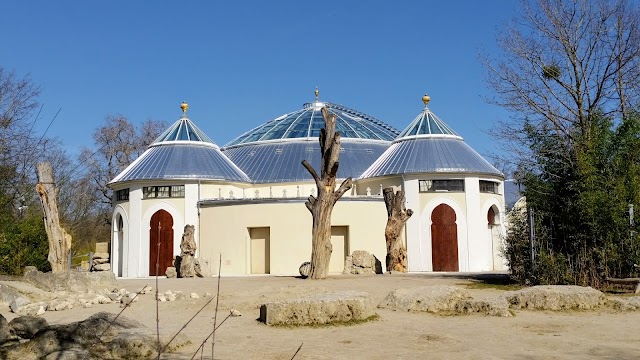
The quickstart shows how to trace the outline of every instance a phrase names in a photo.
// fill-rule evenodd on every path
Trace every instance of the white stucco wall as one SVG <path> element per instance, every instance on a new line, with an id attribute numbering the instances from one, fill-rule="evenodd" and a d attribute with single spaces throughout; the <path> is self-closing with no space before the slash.
<path id="1" fill-rule="evenodd" d="M 282 203 L 266 202 L 255 204 L 242 204 L 227 206 L 212 206 L 202 205 L 201 210 L 201 256 L 209 260 L 210 264 L 218 264 L 218 255 L 222 253 L 222 275 L 242 275 L 250 273 L 250 239 L 248 229 L 256 227 L 270 227 L 270 266 L 271 274 L 286 275 L 297 275 L 300 264 L 310 259 L 312 218 L 303 201 Z M 366 250 L 372 253 L 385 265 L 386 248 L 384 236 L 384 228 L 386 224 L 386 212 L 383 201 L 339 201 L 333 211 L 332 226 L 348 226 L 349 250 Z M 212 272 L 217 273 L 217 265 L 212 265 Z"/>

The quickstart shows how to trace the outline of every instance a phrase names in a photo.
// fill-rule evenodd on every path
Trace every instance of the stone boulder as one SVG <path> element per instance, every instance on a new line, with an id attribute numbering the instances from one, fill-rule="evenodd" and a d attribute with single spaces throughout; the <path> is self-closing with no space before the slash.
<path id="1" fill-rule="evenodd" d="M 98 272 L 103 272 L 111 270 L 111 268 L 110 263 L 96 263 L 94 260 L 94 266 L 93 264 L 92 270 Z"/>
<path id="2" fill-rule="evenodd" d="M 308 262 L 304 262 L 300 265 L 299 270 L 300 275 L 304 278 L 307 278 L 310 274 L 311 267 L 311 263 L 307 261 Z"/>
<path id="3" fill-rule="evenodd" d="M 455 312 L 458 305 L 462 300 L 470 300 L 471 296 L 467 290 L 453 286 L 443 285 L 438 285 L 434 286 L 425 286 L 409 288 L 403 288 L 397 289 L 389 293 L 378 306 L 380 308 L 386 308 L 396 310 L 414 312 L 428 312 L 432 313 L 447 312 Z"/>
<path id="4" fill-rule="evenodd" d="M 55 325 L 46 327 L 37 332 L 29 341 L 2 347 L 0 347 L 0 359 L 13 360 L 61 359 L 124 359 L 147 358 L 155 357 L 156 351 L 156 334 L 138 322 L 121 316 L 116 319 L 116 314 L 102 312 L 93 315 L 85 320 L 63 325 Z M 172 352 L 190 342 L 185 336 L 178 336 L 167 346 L 170 336 L 161 334 L 161 344 L 166 347 L 165 352 Z"/>
<path id="5" fill-rule="evenodd" d="M 586 287 L 566 285 L 546 285 L 544 286 L 535 286 L 515 291 L 508 292 L 503 295 L 509 303 L 511 308 L 520 309 L 549 310 L 584 310 L 598 308 L 606 303 L 606 298 L 603 293 L 590 287 Z"/>
<path id="6" fill-rule="evenodd" d="M 635 296 L 631 297 L 607 297 L 607 305 L 617 310 L 624 311 L 631 311 L 640 310 L 640 296 Z"/>
<path id="7" fill-rule="evenodd" d="M 73 301 L 59 299 L 55 299 L 47 303 L 47 311 L 61 311 L 74 308 L 73 307 Z"/>
<path id="8" fill-rule="evenodd" d="M 180 259 L 180 265 L 175 265 L 179 270 L 178 274 L 180 278 L 187 277 L 195 277 L 195 261 L 194 263 L 196 249 L 195 236 L 194 238 L 195 226 L 193 225 L 185 225 L 180 246 L 181 250 Z"/>
<path id="9" fill-rule="evenodd" d="M 10 327 L 5 317 L 1 314 L 0 315 L 0 345 L 1 345 L 7 341 L 12 338 Z"/>
<path id="10" fill-rule="evenodd" d="M 31 301 L 23 297 L 15 297 L 9 304 L 9 306 L 12 312 L 17 313 L 17 310 L 21 307 L 23 307 L 31 303 Z"/>
<path id="11" fill-rule="evenodd" d="M 370 319 L 376 315 L 373 301 L 369 294 L 355 291 L 340 292 L 316 295 L 305 298 L 263 304 L 260 308 L 260 315 L 259 320 L 268 325 L 311 325 L 335 323 L 344 323 L 353 321 Z"/>
<path id="12" fill-rule="evenodd" d="M 167 278 L 173 278 L 177 277 L 177 272 L 175 267 L 167 267 L 165 274 Z"/>
<path id="13" fill-rule="evenodd" d="M 106 259 L 108 260 L 110 258 L 108 252 L 96 252 L 94 253 L 93 254 L 93 259 Z"/>
<path id="14" fill-rule="evenodd" d="M 12 334 L 19 337 L 23 339 L 29 339 L 33 338 L 36 333 L 41 330 L 47 327 L 48 325 L 47 321 L 41 317 L 31 316 L 21 316 L 13 319 L 9 324 L 10 330 Z"/>
<path id="15" fill-rule="evenodd" d="M 512 317 L 513 315 L 509 308 L 509 304 L 504 297 L 497 296 L 499 297 L 488 298 L 483 300 L 470 299 L 466 300 L 459 300 L 455 305 L 454 312 L 458 314 L 474 314 L 474 313 L 492 316 L 508 317 Z"/>
<path id="16" fill-rule="evenodd" d="M 368 252 L 363 250 L 355 250 L 352 255 L 345 257 L 345 266 L 343 272 L 345 274 L 353 274 L 357 275 L 364 274 L 382 274 L 382 267 L 380 261 L 374 256 Z"/>
<path id="17" fill-rule="evenodd" d="M 194 265 L 195 275 L 199 277 L 211 277 L 211 272 L 210 270 L 208 261 L 205 259 L 199 258 L 195 258 L 194 261 Z"/>
<path id="18" fill-rule="evenodd" d="M 79 293 L 85 293 L 92 289 L 101 288 L 112 288 L 117 286 L 115 275 L 111 271 L 95 272 L 75 272 L 53 273 L 50 272 L 44 273 L 37 271 L 29 271 L 24 274 L 23 279 L 27 282 L 32 284 L 39 288 L 49 292 L 64 291 Z"/>
<path id="19" fill-rule="evenodd" d="M 32 316 L 43 315 L 46 311 L 48 306 L 47 303 L 41 302 L 39 303 L 34 303 L 25 305 L 19 307 L 13 312 L 20 316 Z"/>
<path id="20" fill-rule="evenodd" d="M 22 304 L 26 304 L 30 302 L 30 300 L 12 287 L 0 283 L 0 304 L 4 304 L 8 306 L 13 302 Z"/>

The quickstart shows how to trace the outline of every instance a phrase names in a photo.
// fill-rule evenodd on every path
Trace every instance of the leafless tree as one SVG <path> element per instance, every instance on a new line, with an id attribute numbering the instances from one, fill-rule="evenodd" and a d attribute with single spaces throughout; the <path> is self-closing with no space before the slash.
<path id="1" fill-rule="evenodd" d="M 326 126 L 320 130 L 319 140 L 322 154 L 320 176 L 306 160 L 302 160 L 302 165 L 307 169 L 314 179 L 317 189 L 317 197 L 310 195 L 305 204 L 313 217 L 312 234 L 312 243 L 311 266 L 309 279 L 325 279 L 328 273 L 332 250 L 331 237 L 331 216 L 334 205 L 352 186 L 352 181 L 350 177 L 344 180 L 337 190 L 336 187 L 336 178 L 339 165 L 340 142 L 341 134 L 336 131 L 336 116 L 328 112 L 327 108 L 323 107 L 321 111 Z"/>
<path id="2" fill-rule="evenodd" d="M 105 123 L 96 129 L 93 135 L 96 149 L 92 150 L 86 148 L 81 152 L 80 161 L 87 163 L 88 172 L 91 176 L 95 190 L 99 195 L 99 201 L 106 207 L 110 209 L 112 202 L 112 191 L 108 188 L 107 184 L 144 152 L 166 126 L 166 123 L 160 121 L 148 120 L 142 123 L 138 129 L 125 117 L 121 115 L 110 115 L 105 118 Z"/>
<path id="3" fill-rule="evenodd" d="M 2 209 L 14 209 L 19 206 L 20 198 L 29 192 L 33 193 L 35 157 L 42 149 L 46 139 L 34 139 L 32 132 L 36 119 L 33 115 L 39 105 L 37 99 L 41 90 L 34 84 L 28 76 L 20 78 L 13 72 L 8 72 L 0 66 L 0 200 Z"/>
<path id="4" fill-rule="evenodd" d="M 577 138 L 589 139 L 592 116 L 599 111 L 619 119 L 630 110 L 630 106 L 638 104 L 640 79 L 640 14 L 637 4 L 624 0 L 532 0 L 524 2 L 518 18 L 503 28 L 498 37 L 499 52 L 490 56 L 482 56 L 488 70 L 487 81 L 497 96 L 489 100 L 513 113 L 513 121 L 502 123 L 496 137 L 510 141 L 512 145 L 521 145 L 523 141 L 523 122 L 527 121 L 536 129 L 553 132 L 566 141 L 569 149 Z"/>

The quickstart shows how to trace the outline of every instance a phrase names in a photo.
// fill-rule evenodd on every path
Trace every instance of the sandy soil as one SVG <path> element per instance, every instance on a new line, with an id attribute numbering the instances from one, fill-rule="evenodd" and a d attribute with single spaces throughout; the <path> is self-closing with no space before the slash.
<path id="1" fill-rule="evenodd" d="M 302 348 L 295 359 L 640 359 L 640 312 L 615 312 L 611 310 L 568 312 L 515 311 L 515 317 L 505 318 L 477 315 L 451 316 L 400 312 L 378 309 L 380 320 L 352 326 L 329 326 L 317 328 L 286 328 L 270 327 L 256 321 L 259 305 L 266 302 L 303 296 L 309 294 L 352 289 L 367 292 L 379 303 L 394 288 L 441 284 L 465 286 L 473 281 L 473 277 L 432 275 L 379 275 L 375 276 L 337 276 L 323 281 L 312 281 L 289 277 L 255 276 L 251 277 L 222 277 L 221 284 L 218 322 L 225 318 L 231 308 L 238 309 L 243 317 L 230 317 L 215 335 L 215 359 L 290 359 L 301 344 Z M 163 332 L 177 332 L 208 299 L 202 298 L 160 303 L 160 325 Z M 182 349 L 179 353 L 163 355 L 163 359 L 190 359 L 207 334 L 212 330 L 215 300 L 183 331 L 194 343 Z M 195 292 L 202 296 L 205 292 L 216 293 L 216 278 L 197 279 L 159 279 L 160 292 L 179 290 L 186 294 Z M 98 311 L 120 312 L 117 304 L 108 304 L 57 312 L 48 312 L 43 316 L 52 324 L 81 320 Z M 156 326 L 155 305 L 152 294 L 147 294 L 125 311 L 123 315 L 140 321 L 154 330 Z M 118 280 L 120 286 L 136 292 L 146 285 L 155 286 L 155 279 Z M 489 289 L 469 289 L 474 299 L 498 294 L 501 290 Z M 205 345 L 204 358 L 211 359 L 211 341 Z M 0 308 L 0 312 L 9 319 L 16 317 L 6 308 Z"/>

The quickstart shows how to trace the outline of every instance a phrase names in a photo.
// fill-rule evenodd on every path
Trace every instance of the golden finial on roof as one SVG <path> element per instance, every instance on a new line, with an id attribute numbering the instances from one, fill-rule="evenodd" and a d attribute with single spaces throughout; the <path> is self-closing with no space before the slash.
<path id="1" fill-rule="evenodd" d="M 315 99 L 317 103 L 318 101 L 319 91 L 317 86 L 316 86 L 315 90 L 314 94 L 315 92 Z"/>
<path id="2" fill-rule="evenodd" d="M 425 94 L 422 98 L 423 103 L 424 103 L 426 107 L 430 101 L 430 96 L 427 94 Z"/>
<path id="3" fill-rule="evenodd" d="M 189 106 L 186 102 L 187 101 L 183 101 L 180 106 L 181 110 L 182 108 L 183 114 L 185 114 Z"/>

